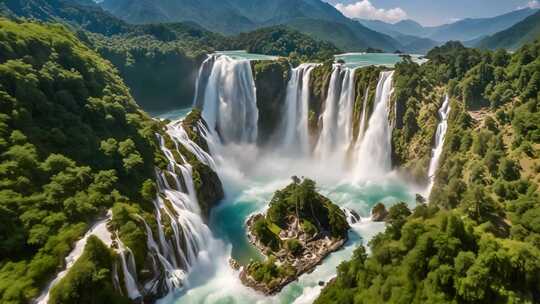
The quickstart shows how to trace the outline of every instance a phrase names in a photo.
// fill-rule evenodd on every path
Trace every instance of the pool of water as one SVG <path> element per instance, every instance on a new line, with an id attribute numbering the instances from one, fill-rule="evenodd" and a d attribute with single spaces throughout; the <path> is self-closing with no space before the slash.
<path id="1" fill-rule="evenodd" d="M 182 108 L 171 110 L 159 112 L 150 112 L 149 114 L 153 117 L 159 119 L 178 120 L 184 119 L 190 112 L 192 110 L 191 106 L 186 108 Z"/>
<path id="2" fill-rule="evenodd" d="M 402 61 L 402 57 L 398 54 L 380 53 L 348 53 L 335 56 L 336 60 L 343 60 L 347 66 L 352 67 L 362 67 L 374 65 L 381 66 L 392 67 L 398 62 Z M 421 63 L 425 62 L 421 55 L 410 55 L 414 62 Z"/>
<path id="3" fill-rule="evenodd" d="M 280 57 L 260 54 L 249 53 L 243 50 L 238 50 L 234 51 L 219 51 L 215 53 L 220 54 L 228 56 L 234 59 L 238 59 L 257 60 L 275 60 Z"/>
<path id="4" fill-rule="evenodd" d="M 332 168 L 332 164 L 322 164 L 310 158 L 290 158 L 278 152 L 260 151 L 256 146 L 228 146 L 216 155 L 218 171 L 226 192 L 226 198 L 218 207 L 213 210 L 209 224 L 215 238 L 206 250 L 200 253 L 198 262 L 191 271 L 183 291 L 170 295 L 158 302 L 162 304 L 199 304 L 296 303 L 312 303 L 320 292 L 319 282 L 328 282 L 336 273 L 336 268 L 341 262 L 350 259 L 355 248 L 361 244 L 365 244 L 376 234 L 384 230 L 384 224 L 372 222 L 369 218 L 371 208 L 378 202 L 382 202 L 387 206 L 403 201 L 414 205 L 414 189 L 391 173 L 376 180 L 364 180 L 356 182 L 344 168 Z M 317 182 L 318 190 L 340 206 L 355 210 L 361 215 L 362 220 L 351 227 L 347 244 L 340 250 L 330 255 L 312 273 L 303 275 L 274 296 L 268 297 L 242 285 L 238 277 L 239 273 L 229 266 L 229 257 L 237 259 L 242 266 L 254 259 L 260 259 L 261 255 L 247 240 L 245 222 L 250 215 L 264 211 L 274 192 L 290 183 L 292 175 L 311 177 Z"/>

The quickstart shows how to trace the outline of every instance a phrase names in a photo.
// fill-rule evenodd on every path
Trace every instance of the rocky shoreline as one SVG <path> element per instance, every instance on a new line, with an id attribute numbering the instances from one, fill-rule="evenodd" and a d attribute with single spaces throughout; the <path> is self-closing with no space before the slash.
<path id="1" fill-rule="evenodd" d="M 296 223 L 292 222 L 288 229 L 283 231 L 281 235 L 285 237 L 284 240 L 288 240 L 293 239 L 288 237 L 295 235 L 299 237 L 295 238 L 303 245 L 303 252 L 299 255 L 294 255 L 286 249 L 282 249 L 275 253 L 269 248 L 258 241 L 252 231 L 253 223 L 259 218 L 264 216 L 261 213 L 250 217 L 246 222 L 249 240 L 261 253 L 267 257 L 271 255 L 276 258 L 276 264 L 283 265 L 290 265 L 294 269 L 294 273 L 281 278 L 277 278 L 269 284 L 255 280 L 248 272 L 248 267 L 242 267 L 240 273 L 241 282 L 245 285 L 253 289 L 266 295 L 273 295 L 277 293 L 290 283 L 297 280 L 303 274 L 312 272 L 328 255 L 340 249 L 347 242 L 348 238 L 333 238 L 324 232 L 310 237 L 294 228 Z"/>

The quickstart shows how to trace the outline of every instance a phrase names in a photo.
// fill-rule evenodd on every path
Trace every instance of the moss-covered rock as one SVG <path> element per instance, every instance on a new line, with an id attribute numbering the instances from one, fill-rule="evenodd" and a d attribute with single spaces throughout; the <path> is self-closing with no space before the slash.
<path id="1" fill-rule="evenodd" d="M 259 144 L 265 143 L 277 128 L 284 105 L 286 94 L 287 86 L 290 76 L 290 65 L 288 60 L 283 59 L 272 61 L 252 61 L 252 67 L 256 88 L 257 106 L 259 111 L 258 128 L 258 138 Z"/>
<path id="2" fill-rule="evenodd" d="M 324 109 L 324 103 L 327 97 L 330 80 L 332 72 L 333 61 L 329 60 L 323 64 L 314 68 L 310 76 L 310 80 L 309 84 L 310 90 L 309 107 L 310 111 L 308 117 L 308 125 L 310 137 L 310 142 L 313 146 L 317 142 L 322 125 L 321 124 L 319 118 Z"/>
<path id="3" fill-rule="evenodd" d="M 214 207 L 223 199 L 224 195 L 223 187 L 220 179 L 216 172 L 206 165 L 200 162 L 192 164 L 193 168 L 193 176 L 195 189 L 202 214 L 207 218 L 209 217 L 211 209 Z"/>
<path id="4" fill-rule="evenodd" d="M 209 152 L 208 144 L 202 135 L 200 130 L 198 124 L 201 123 L 207 126 L 205 121 L 203 119 L 201 109 L 193 108 L 191 112 L 186 116 L 182 122 L 182 126 L 187 133 L 190 139 L 194 142 L 205 151 Z"/>
<path id="5" fill-rule="evenodd" d="M 368 120 L 371 112 L 372 113 L 375 101 L 376 88 L 380 77 L 380 73 L 385 69 L 381 67 L 370 66 L 363 68 L 358 68 L 355 72 L 355 103 L 353 111 L 353 137 L 356 141 L 360 132 L 360 122 L 362 117 L 364 102 L 367 92 L 366 115 L 366 119 Z M 364 132 L 367 128 L 368 125 L 366 121 Z"/>

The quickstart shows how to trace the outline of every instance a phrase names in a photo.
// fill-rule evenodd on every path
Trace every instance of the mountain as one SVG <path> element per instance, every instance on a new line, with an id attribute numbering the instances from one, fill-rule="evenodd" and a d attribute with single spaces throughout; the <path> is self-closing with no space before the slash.
<path id="1" fill-rule="evenodd" d="M 526 8 L 490 18 L 469 18 L 452 23 L 434 27 L 425 27 L 418 23 L 412 20 L 404 20 L 394 24 L 376 20 L 368 20 L 358 19 L 359 22 L 370 29 L 389 35 L 395 38 L 400 35 L 410 35 L 424 38 L 428 38 L 435 41 L 444 42 L 453 40 L 466 41 L 472 41 L 498 32 L 508 28 L 537 12 L 535 9 Z"/>
<path id="2" fill-rule="evenodd" d="M 514 50 L 519 48 L 524 44 L 540 38 L 540 10 L 534 14 L 528 17 L 522 21 L 505 30 L 488 37 L 480 41 L 477 46 L 481 48 L 487 48 L 491 49 L 504 48 Z"/>
<path id="3" fill-rule="evenodd" d="M 450 24 L 441 26 L 432 34 L 428 37 L 437 41 L 443 41 L 456 40 L 463 41 L 472 40 L 485 35 L 490 35 L 510 27 L 536 12 L 537 10 L 526 8 L 527 9 L 518 10 L 505 14 L 491 18 L 466 19 Z"/>
<path id="4" fill-rule="evenodd" d="M 402 47 L 399 43 L 389 36 L 370 29 L 357 22 L 346 17 L 329 4 L 319 0 L 261 0 L 257 1 L 245 0 L 202 0 L 198 1 L 188 0 L 106 0 L 101 3 L 102 7 L 118 17 L 128 22 L 137 24 L 148 23 L 191 21 L 199 24 L 208 30 L 229 35 L 275 25 L 286 25 L 310 35 L 315 38 L 332 42 L 338 47 L 345 50 L 363 50 L 370 47 L 393 51 Z M 334 35 L 334 30 L 340 34 Z"/>
<path id="5" fill-rule="evenodd" d="M 408 19 L 400 21 L 396 23 L 388 23 L 383 21 L 377 20 L 355 19 L 356 20 L 365 26 L 371 29 L 394 37 L 402 35 L 424 37 L 428 36 L 434 32 L 436 28 L 432 27 L 425 27 L 413 20 Z"/>
<path id="6" fill-rule="evenodd" d="M 397 39 L 396 40 L 402 44 L 402 51 L 410 53 L 419 54 L 426 54 L 428 51 L 437 46 L 441 44 L 440 43 L 431 39 L 414 36 L 404 35 L 400 35 L 393 38 Z"/>

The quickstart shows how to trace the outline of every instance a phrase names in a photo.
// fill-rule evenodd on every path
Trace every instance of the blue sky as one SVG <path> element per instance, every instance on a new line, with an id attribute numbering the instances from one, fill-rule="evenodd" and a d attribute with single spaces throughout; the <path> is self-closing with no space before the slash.
<path id="1" fill-rule="evenodd" d="M 363 17 L 370 16 L 374 19 L 380 19 L 385 21 L 394 22 L 406 18 L 415 20 L 425 25 L 437 25 L 471 17 L 489 17 L 502 14 L 525 6 L 540 8 L 540 1 L 530 0 L 325 0 L 334 5 L 346 15 L 354 17 Z"/>

